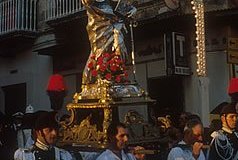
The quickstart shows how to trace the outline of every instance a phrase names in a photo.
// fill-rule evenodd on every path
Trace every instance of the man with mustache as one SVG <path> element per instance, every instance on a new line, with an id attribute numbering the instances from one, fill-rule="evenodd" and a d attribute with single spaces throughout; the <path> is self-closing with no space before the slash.
<path id="1" fill-rule="evenodd" d="M 127 144 L 129 136 L 128 130 L 126 126 L 122 123 L 113 123 L 109 125 L 107 135 L 108 133 L 109 144 L 108 149 L 103 152 L 102 153 L 96 160 L 136 160 L 143 160 L 145 156 L 144 154 L 136 154 L 134 155 L 125 151 Z M 143 149 L 143 147 L 138 146 L 134 148 L 135 152 L 137 150 Z"/>
<path id="2" fill-rule="evenodd" d="M 172 148 L 168 156 L 168 160 L 205 160 L 205 158 L 204 154 L 202 150 L 203 143 L 202 142 L 203 126 L 201 122 L 200 121 L 196 119 L 193 119 L 188 121 L 184 129 L 184 133 L 183 140 L 181 141 L 176 145 Z"/>
<path id="3" fill-rule="evenodd" d="M 26 149 L 20 148 L 15 152 L 14 156 L 14 160 L 72 160 L 72 157 L 70 153 L 64 150 L 54 146 L 56 142 L 58 133 L 58 127 L 59 127 L 55 117 L 56 116 L 56 112 L 44 112 L 37 118 L 35 126 L 35 132 L 36 138 L 35 142 L 32 147 Z"/>

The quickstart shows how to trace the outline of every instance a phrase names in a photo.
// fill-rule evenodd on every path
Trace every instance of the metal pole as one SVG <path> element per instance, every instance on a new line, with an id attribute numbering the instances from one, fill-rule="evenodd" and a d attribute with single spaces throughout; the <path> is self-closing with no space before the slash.
<path id="1" fill-rule="evenodd" d="M 3 14 L 3 4 L 4 3 L 0 2 L 0 35 L 2 31 L 2 26 L 3 22 L 2 18 Z"/>
<path id="2" fill-rule="evenodd" d="M 37 14 L 36 16 L 37 12 L 37 0 L 35 0 L 33 1 L 34 5 L 34 25 L 33 30 L 36 31 L 37 23 Z"/>
<path id="3" fill-rule="evenodd" d="M 133 82 L 136 82 L 136 73 L 135 58 L 135 51 L 134 40 L 133 27 L 136 27 L 134 23 L 134 20 L 130 20 L 130 26 L 129 24 L 130 28 L 131 40 L 131 45 L 132 49 L 131 54 L 132 62 L 133 76 Z"/>

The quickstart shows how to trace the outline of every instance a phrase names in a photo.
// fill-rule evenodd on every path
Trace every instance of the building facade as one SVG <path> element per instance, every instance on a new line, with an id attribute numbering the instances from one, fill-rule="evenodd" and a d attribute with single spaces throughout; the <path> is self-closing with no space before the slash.
<path id="1" fill-rule="evenodd" d="M 196 38 L 195 20 L 191 3 L 185 0 L 174 3 L 169 0 L 142 0 L 133 2 L 138 9 L 136 17 L 138 25 L 133 29 L 136 58 L 136 79 L 141 86 L 146 89 L 151 97 L 158 101 L 152 108 L 157 115 L 170 113 L 176 115 L 183 111 L 189 111 L 200 115 L 205 125 L 209 125 L 209 120 L 208 113 L 223 101 L 230 101 L 227 92 L 227 88 L 229 80 L 232 76 L 236 76 L 236 62 L 228 60 L 228 55 L 232 54 L 236 54 L 238 33 L 237 26 L 237 0 L 232 0 L 218 1 L 212 0 L 208 1 L 204 1 L 205 9 L 206 62 L 207 76 L 203 80 L 197 75 Z M 1 0 L 0 6 L 0 110 L 5 113 L 10 115 L 19 111 L 24 112 L 27 105 L 31 104 L 35 110 L 50 110 L 50 103 L 46 91 L 48 79 L 53 73 L 59 73 L 63 75 L 65 80 L 68 91 L 65 104 L 71 102 L 74 92 L 80 92 L 82 72 L 90 51 L 88 37 L 86 31 L 87 17 L 80 0 Z M 131 46 L 129 33 L 128 35 L 128 46 Z"/>

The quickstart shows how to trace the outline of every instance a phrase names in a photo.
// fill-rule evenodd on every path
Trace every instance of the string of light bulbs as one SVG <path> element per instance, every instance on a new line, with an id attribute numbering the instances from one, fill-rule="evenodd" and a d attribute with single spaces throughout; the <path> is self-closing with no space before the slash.
<path id="1" fill-rule="evenodd" d="M 197 46 L 196 44 L 197 56 L 197 72 L 198 76 L 206 76 L 206 60 L 205 43 L 205 37 L 204 12 L 204 5 L 203 0 L 191 0 L 192 8 L 195 13 L 196 25 L 195 23 L 196 31 L 196 38 Z"/>

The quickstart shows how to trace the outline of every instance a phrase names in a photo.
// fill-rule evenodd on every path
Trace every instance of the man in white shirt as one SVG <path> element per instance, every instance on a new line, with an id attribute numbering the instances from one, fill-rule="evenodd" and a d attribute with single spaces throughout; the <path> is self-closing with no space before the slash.
<path id="1" fill-rule="evenodd" d="M 125 151 L 125 149 L 127 145 L 128 139 L 128 135 L 129 137 L 128 131 L 125 125 L 121 123 L 113 123 L 109 125 L 108 132 L 107 131 L 109 141 L 109 145 L 108 149 L 103 152 L 102 153 L 96 160 L 134 160 L 139 159 L 137 160 L 142 160 L 144 159 L 144 155 L 142 154 L 136 154 L 134 155 Z M 136 148 L 135 146 L 135 150 L 143 149 L 143 147 L 141 147 L 137 146 Z"/>
<path id="2" fill-rule="evenodd" d="M 28 148 L 20 148 L 15 152 L 14 156 L 14 160 L 72 160 L 72 157 L 70 153 L 64 150 L 54 146 L 55 143 L 57 138 L 58 130 L 58 124 L 55 118 L 55 113 L 53 112 L 47 112 L 43 113 L 37 118 L 35 126 L 36 138 L 36 140 L 32 147 Z"/>
<path id="3" fill-rule="evenodd" d="M 186 126 L 184 130 L 184 136 L 183 140 L 178 143 L 177 145 L 172 148 L 168 156 L 168 160 L 205 160 L 205 157 L 203 152 L 202 149 L 203 144 L 202 141 L 203 128 L 202 123 L 198 120 L 192 120 L 188 121 Z"/>

